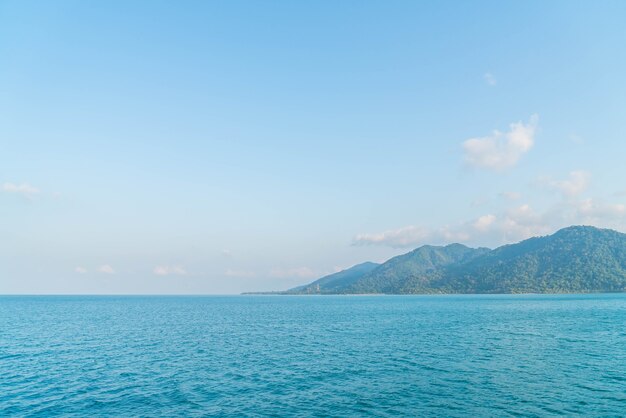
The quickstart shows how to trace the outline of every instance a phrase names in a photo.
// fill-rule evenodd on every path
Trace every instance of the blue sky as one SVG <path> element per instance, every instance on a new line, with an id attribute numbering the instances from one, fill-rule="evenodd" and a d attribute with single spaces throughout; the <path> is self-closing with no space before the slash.
<path id="1" fill-rule="evenodd" d="M 329 2 L 162 2 L 0 1 L 0 236 L 0 293 L 226 293 L 287 288 L 366 260 L 381 261 L 420 245 L 455 242 L 492 247 L 551 232 L 569 224 L 590 224 L 626 231 L 626 26 L 625 1 Z"/>

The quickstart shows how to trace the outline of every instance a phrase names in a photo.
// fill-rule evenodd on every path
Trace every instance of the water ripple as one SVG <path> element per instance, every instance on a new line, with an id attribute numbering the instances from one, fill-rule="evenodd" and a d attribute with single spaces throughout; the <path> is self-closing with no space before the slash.
<path id="1" fill-rule="evenodd" d="M 620 416 L 626 404 L 626 332 L 626 295 L 575 296 L 276 297 L 0 297 L 0 416 L 8 416 L 318 416 L 502 416 L 521 417 L 554 416 Z"/>

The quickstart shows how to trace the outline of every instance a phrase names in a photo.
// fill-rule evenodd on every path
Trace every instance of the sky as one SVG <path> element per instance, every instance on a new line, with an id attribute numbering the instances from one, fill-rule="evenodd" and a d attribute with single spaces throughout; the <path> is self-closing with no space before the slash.
<path id="1" fill-rule="evenodd" d="M 579 224 L 626 230 L 626 1 L 435 1 L 266 1 L 0 1 L 0 294 L 219 294 L 286 289 L 364 261 L 380 262 L 424 244 L 442 245 L 454 242 L 491 248 Z"/>

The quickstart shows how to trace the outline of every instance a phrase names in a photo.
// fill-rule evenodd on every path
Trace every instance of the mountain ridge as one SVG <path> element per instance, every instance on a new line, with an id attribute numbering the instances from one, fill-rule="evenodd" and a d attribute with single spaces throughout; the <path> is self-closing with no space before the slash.
<path id="1" fill-rule="evenodd" d="M 626 292 L 626 235 L 617 231 L 589 226 L 569 226 L 550 235 L 530 238 L 514 244 L 509 244 L 493 249 L 468 247 L 462 244 L 451 244 L 444 246 L 424 245 L 409 252 L 392 258 L 381 264 L 366 262 L 321 278 L 311 283 L 281 292 L 268 292 L 275 294 L 374 294 L 513 293 L 567 293 Z"/>

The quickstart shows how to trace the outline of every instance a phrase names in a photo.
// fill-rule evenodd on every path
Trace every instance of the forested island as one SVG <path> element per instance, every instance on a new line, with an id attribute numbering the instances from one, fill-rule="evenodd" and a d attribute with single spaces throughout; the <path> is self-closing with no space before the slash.
<path id="1" fill-rule="evenodd" d="M 584 226 L 573 226 L 560 230 L 552 235 L 527 239 L 516 244 L 506 245 L 492 250 L 487 248 L 471 248 L 461 244 L 438 246 L 425 245 L 410 252 L 393 258 L 381 264 L 367 262 L 321 278 L 309 284 L 284 291 L 267 293 L 290 295 L 315 294 L 465 294 L 558 293 L 626 292 L 626 235 L 613 230 Z"/>

